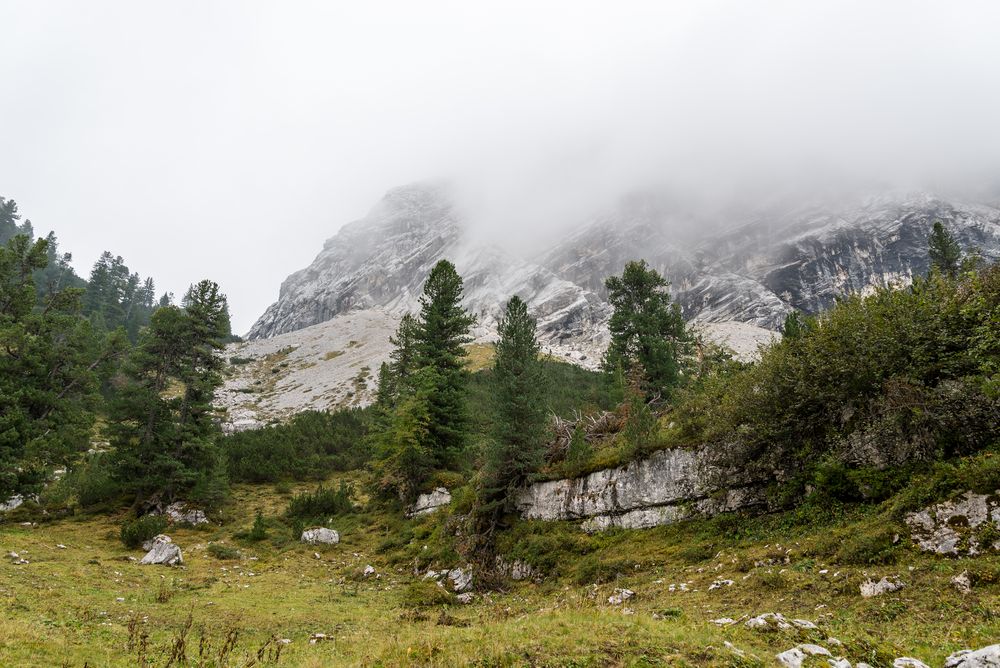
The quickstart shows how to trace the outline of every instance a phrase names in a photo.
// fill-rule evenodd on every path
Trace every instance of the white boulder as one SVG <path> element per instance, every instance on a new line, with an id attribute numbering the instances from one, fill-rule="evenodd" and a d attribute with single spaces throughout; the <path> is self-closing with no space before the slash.
<path id="1" fill-rule="evenodd" d="M 635 596 L 635 592 L 631 590 L 623 588 L 616 588 L 608 599 L 608 603 L 612 605 L 620 605 Z"/>
<path id="2" fill-rule="evenodd" d="M 1000 644 L 995 644 L 976 650 L 962 650 L 951 655 L 945 660 L 944 668 L 1000 668 Z"/>
<path id="3" fill-rule="evenodd" d="M 312 545 L 325 544 L 335 544 L 339 543 L 340 539 L 339 533 L 334 530 L 322 527 L 316 527 L 302 531 L 300 542 Z"/>
<path id="4" fill-rule="evenodd" d="M 974 555 L 986 548 L 1000 549 L 1000 540 L 991 545 L 981 546 L 976 532 L 985 524 L 991 523 L 1000 530 L 1000 503 L 995 495 L 977 494 L 969 490 L 956 498 L 907 515 L 905 520 L 911 531 L 912 538 L 920 549 L 943 555 L 958 556 L 962 554 Z"/>
<path id="5" fill-rule="evenodd" d="M 183 559 L 181 550 L 168 536 L 160 535 L 144 544 L 144 548 L 149 545 L 147 554 L 138 562 L 143 565 L 149 565 L 156 564 L 172 566 L 183 564 Z"/>
<path id="6" fill-rule="evenodd" d="M 184 502 L 175 502 L 166 507 L 164 514 L 174 523 L 196 525 L 207 524 L 209 521 L 203 510 L 198 509 L 188 508 Z"/>
<path id="7" fill-rule="evenodd" d="M 930 668 L 926 664 L 918 659 L 910 657 L 899 657 L 894 660 L 893 665 L 894 668 Z"/>
<path id="8" fill-rule="evenodd" d="M 414 504 L 408 509 L 407 516 L 410 517 L 432 513 L 450 504 L 452 499 L 449 490 L 443 487 L 438 487 L 431 492 L 419 495 Z"/>
<path id="9" fill-rule="evenodd" d="M 905 584 L 899 580 L 895 579 L 890 581 L 887 577 L 884 577 L 877 582 L 871 579 L 867 580 L 860 585 L 860 592 L 862 597 L 869 598 L 887 593 L 893 592 L 903 588 Z"/>

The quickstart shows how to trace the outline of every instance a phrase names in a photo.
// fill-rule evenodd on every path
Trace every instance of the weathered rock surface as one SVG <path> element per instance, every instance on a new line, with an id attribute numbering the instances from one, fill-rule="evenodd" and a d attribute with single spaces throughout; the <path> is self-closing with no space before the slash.
<path id="1" fill-rule="evenodd" d="M 337 531 L 322 527 L 317 527 L 304 530 L 301 535 L 300 542 L 312 545 L 327 544 L 336 544 L 340 542 L 340 537 Z"/>
<path id="2" fill-rule="evenodd" d="M 986 549 L 1000 549 L 1000 540 L 992 540 L 989 545 L 983 545 L 979 534 L 988 528 L 1000 531 L 1000 492 L 991 496 L 968 491 L 956 498 L 907 515 L 905 520 L 911 531 L 913 539 L 922 550 L 944 555 L 957 556 L 964 554 L 975 555 Z"/>
<path id="3" fill-rule="evenodd" d="M 24 498 L 20 495 L 16 495 L 3 502 L 0 502 L 0 512 L 5 512 L 13 510 L 24 504 Z"/>
<path id="4" fill-rule="evenodd" d="M 410 517 L 434 512 L 450 504 L 452 498 L 449 490 L 443 487 L 439 487 L 428 493 L 418 495 L 414 504 L 408 509 L 407 516 Z"/>
<path id="5" fill-rule="evenodd" d="M 720 492 L 713 481 L 718 480 L 719 471 L 712 466 L 703 452 L 681 449 L 666 449 L 654 453 L 649 457 L 617 468 L 601 470 L 579 478 L 535 483 L 525 488 L 517 497 L 517 508 L 526 519 L 557 520 L 585 520 L 583 528 L 588 531 L 601 531 L 612 527 L 645 528 L 672 523 L 698 515 L 709 515 L 761 505 L 763 501 L 758 489 L 750 485 L 748 480 L 735 476 L 728 477 L 734 487 Z"/>
<path id="6" fill-rule="evenodd" d="M 945 660 L 944 668 L 1000 668 L 1000 644 L 995 644 L 976 650 L 962 650 L 951 655 Z"/>
<path id="7" fill-rule="evenodd" d="M 869 598 L 881 595 L 887 593 L 891 593 L 903 588 L 906 585 L 898 579 L 891 580 L 887 577 L 883 577 L 878 581 L 869 579 L 860 584 L 860 593 L 863 598 Z"/>
<path id="8" fill-rule="evenodd" d="M 813 644 L 800 644 L 797 647 L 787 650 L 776 655 L 777 661 L 788 668 L 802 668 L 803 664 L 807 657 L 814 656 L 832 657 L 830 651 L 821 646 Z"/>
<path id="9" fill-rule="evenodd" d="M 155 564 L 173 566 L 183 564 L 182 552 L 179 546 L 172 542 L 171 537 L 161 534 L 143 544 L 143 548 L 148 550 L 147 554 L 138 562 L 143 565 L 153 565 Z"/>
<path id="10" fill-rule="evenodd" d="M 204 511 L 199 509 L 190 508 L 183 502 L 176 502 L 171 504 L 164 509 L 164 513 L 172 523 L 187 524 L 195 526 L 210 523 Z"/>
<path id="11" fill-rule="evenodd" d="M 893 668 L 930 668 L 925 663 L 918 659 L 910 657 L 899 657 L 894 660 L 893 664 Z"/>

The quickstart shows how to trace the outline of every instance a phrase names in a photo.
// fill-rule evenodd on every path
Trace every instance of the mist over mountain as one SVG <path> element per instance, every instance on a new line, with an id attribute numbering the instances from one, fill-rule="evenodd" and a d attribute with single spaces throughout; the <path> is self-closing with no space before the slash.
<path id="1" fill-rule="evenodd" d="M 671 292 L 688 320 L 706 323 L 738 322 L 777 332 L 790 310 L 813 314 L 830 307 L 838 297 L 892 285 L 904 285 L 928 271 L 927 239 L 934 221 L 945 223 L 966 251 L 977 251 L 986 261 L 1000 259 L 1000 210 L 994 204 L 963 201 L 923 192 L 884 191 L 848 197 L 781 200 L 754 209 L 733 207 L 707 214 L 652 192 L 637 192 L 620 199 L 614 208 L 580 221 L 573 232 L 539 247 L 527 258 L 469 233 L 476 224 L 457 202 L 454 187 L 441 183 L 417 183 L 390 190 L 365 217 L 345 226 L 327 241 L 314 261 L 282 282 L 279 299 L 258 319 L 247 336 L 252 339 L 265 338 L 311 326 L 348 312 L 376 308 L 397 317 L 418 308 L 417 298 L 430 267 L 441 258 L 452 259 L 465 280 L 466 305 L 478 318 L 477 336 L 490 336 L 503 303 L 514 293 L 525 299 L 539 320 L 540 335 L 545 343 L 598 349 L 605 338 L 609 308 L 604 287 L 605 277 L 619 273 L 629 259 L 644 259 L 671 281 Z"/>

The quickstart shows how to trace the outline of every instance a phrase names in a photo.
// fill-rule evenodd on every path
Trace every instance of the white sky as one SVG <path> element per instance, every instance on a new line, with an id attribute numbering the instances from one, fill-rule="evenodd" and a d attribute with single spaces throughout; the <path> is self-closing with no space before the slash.
<path id="1" fill-rule="evenodd" d="M 236 330 L 243 332 L 276 296 L 281 279 L 309 262 L 341 224 L 360 217 L 392 186 L 427 178 L 450 178 L 465 188 L 481 233 L 509 237 L 550 230 L 593 212 L 626 190 L 653 184 L 706 190 L 767 175 L 779 180 L 809 165 L 885 179 L 958 178 L 998 174 L 1000 101 L 1000 3 L 894 1 L 566 2 L 283 2 L 0 0 L 0 195 L 14 199 L 41 234 L 53 228 L 84 277 L 102 250 L 110 250 L 163 289 L 179 293 L 192 281 L 213 277 L 229 295 Z"/>

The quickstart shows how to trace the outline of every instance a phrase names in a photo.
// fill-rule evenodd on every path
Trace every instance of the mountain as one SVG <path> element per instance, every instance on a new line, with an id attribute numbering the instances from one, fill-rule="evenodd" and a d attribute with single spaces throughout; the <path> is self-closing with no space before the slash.
<path id="1" fill-rule="evenodd" d="M 465 305 L 479 320 L 473 332 L 476 342 L 491 342 L 504 301 L 515 293 L 524 298 L 539 322 L 539 338 L 545 352 L 593 369 L 607 344 L 607 322 L 610 312 L 603 283 L 606 276 L 620 272 L 628 259 L 643 258 L 670 280 L 672 295 L 704 335 L 733 349 L 740 357 L 750 357 L 776 334 L 789 311 L 820 312 L 842 295 L 910 282 L 928 270 L 927 239 L 934 221 L 942 220 L 967 252 L 976 249 L 986 261 L 1000 261 L 1000 207 L 948 199 L 928 194 L 881 193 L 873 197 L 790 205 L 784 202 L 756 210 L 729 209 L 725 214 L 697 215 L 661 198 L 641 194 L 624 198 L 616 208 L 584 223 L 554 246 L 529 259 L 519 259 L 498 248 L 474 243 L 467 236 L 466 221 L 446 184 L 417 183 L 390 190 L 365 217 L 342 227 L 309 266 L 292 274 L 282 283 L 279 298 L 252 327 L 247 342 L 228 347 L 226 355 L 241 362 L 220 392 L 219 403 L 228 407 L 230 428 L 250 427 L 301 410 L 366 403 L 373 390 L 372 376 L 390 351 L 388 339 L 404 312 L 417 312 L 422 285 L 432 265 L 443 257 L 454 261 L 465 282 Z"/>

